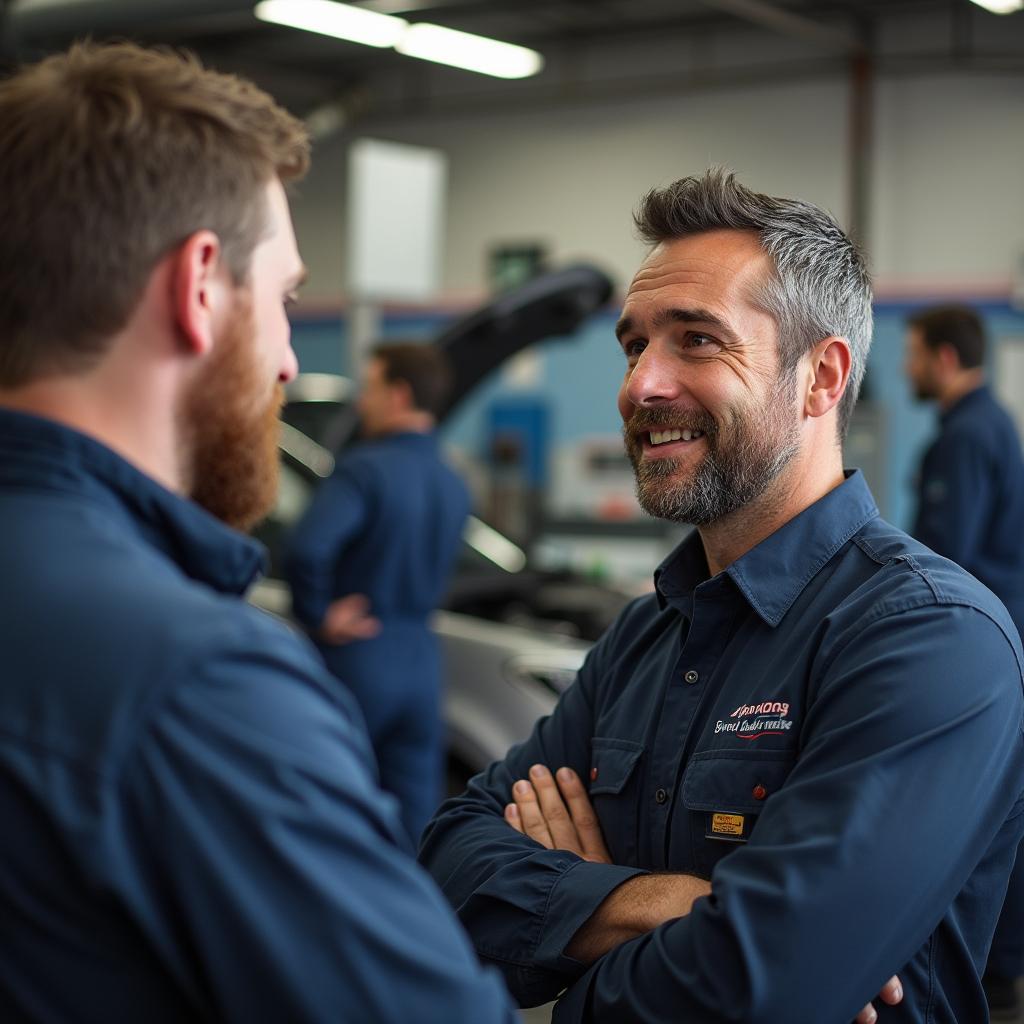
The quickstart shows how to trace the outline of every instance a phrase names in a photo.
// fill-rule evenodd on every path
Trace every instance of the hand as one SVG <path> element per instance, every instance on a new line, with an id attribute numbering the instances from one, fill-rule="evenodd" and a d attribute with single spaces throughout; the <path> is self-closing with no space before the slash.
<path id="1" fill-rule="evenodd" d="M 568 767 L 559 768 L 556 780 L 545 766 L 538 764 L 530 767 L 530 780 L 518 780 L 513 786 L 513 802 L 506 806 L 504 816 L 507 823 L 547 848 L 565 850 L 575 853 L 587 861 L 610 864 L 611 858 L 603 839 L 599 823 L 584 786 L 576 773 Z"/>
<path id="2" fill-rule="evenodd" d="M 895 1005 L 902 1001 L 903 997 L 902 985 L 898 976 L 893 976 L 882 988 L 877 998 L 889 1005 Z M 860 1012 L 855 1019 L 854 1024 L 874 1024 L 878 1016 L 876 1011 L 870 1002 Z"/>
<path id="3" fill-rule="evenodd" d="M 343 644 L 356 639 L 367 639 L 375 636 L 381 631 L 381 624 L 378 619 L 369 614 L 370 604 L 369 599 L 364 595 L 356 593 L 335 600 L 328 607 L 321 624 L 319 634 L 322 639 L 331 644 Z"/>

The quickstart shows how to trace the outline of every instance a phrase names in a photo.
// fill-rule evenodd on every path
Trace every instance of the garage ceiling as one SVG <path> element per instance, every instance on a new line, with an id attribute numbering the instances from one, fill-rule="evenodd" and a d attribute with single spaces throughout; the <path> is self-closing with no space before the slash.
<path id="1" fill-rule="evenodd" d="M 0 43 L 6 64 L 38 57 L 88 33 L 95 38 L 119 37 L 190 47 L 212 66 L 250 76 L 299 114 L 333 110 L 348 119 L 369 113 L 383 116 L 476 103 L 550 102 L 556 99 L 607 99 L 610 91 L 671 88 L 671 69 L 636 67 L 607 76 L 616 54 L 627 48 L 634 64 L 647 45 L 662 52 L 676 40 L 691 56 L 704 39 L 720 52 L 733 36 L 767 52 L 782 47 L 775 71 L 822 71 L 843 58 L 866 52 L 890 67 L 954 66 L 1024 71 L 1024 46 L 1006 46 L 1005 28 L 1013 24 L 1013 37 L 1021 42 L 1024 14 L 998 19 L 965 0 L 349 0 L 357 6 L 526 45 L 545 55 L 546 70 L 535 79 L 498 84 L 471 73 L 428 66 L 389 50 L 378 50 L 258 21 L 252 13 L 253 0 L 0 0 Z M 903 26 L 902 37 L 918 25 L 920 45 L 893 49 L 887 38 L 894 23 Z M 734 66 L 723 71 L 726 78 L 739 70 Z"/>

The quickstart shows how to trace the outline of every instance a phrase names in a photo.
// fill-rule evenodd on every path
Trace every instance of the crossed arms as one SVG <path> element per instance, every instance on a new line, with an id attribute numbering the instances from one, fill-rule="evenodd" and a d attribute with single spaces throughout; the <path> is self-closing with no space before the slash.
<path id="1" fill-rule="evenodd" d="M 575 683 L 527 741 L 471 783 L 467 794 L 446 804 L 425 834 L 420 856 L 455 906 L 481 957 L 498 965 L 522 1006 L 545 1002 L 564 992 L 554 1019 L 560 1022 L 691 1021 L 811 1022 L 851 1020 L 893 972 L 910 966 L 914 993 L 923 982 L 917 959 L 984 856 L 1021 791 L 1020 667 L 1007 638 L 985 616 L 963 607 L 936 610 L 935 606 L 903 609 L 869 623 L 833 657 L 818 687 L 797 761 L 783 786 L 767 801 L 751 840 L 716 865 L 710 890 L 706 881 L 676 874 L 651 874 L 636 862 L 612 864 L 597 842 L 596 818 L 578 798 L 592 761 L 591 737 L 607 733 L 607 706 L 630 695 L 601 691 L 614 674 L 615 636 L 596 646 Z M 571 768 L 580 791 L 567 790 L 565 816 L 546 810 L 530 770 L 533 765 Z M 625 846 L 622 815 L 603 838 L 619 861 Z M 516 811 L 506 810 L 516 782 L 530 778 L 534 793 L 515 792 Z M 963 651 L 970 651 L 970 686 L 965 685 Z M 908 630 L 920 639 L 913 649 L 900 642 Z"/>
<path id="2" fill-rule="evenodd" d="M 566 949 L 567 955 L 589 965 L 619 945 L 650 932 L 669 921 L 689 914 L 695 900 L 712 892 L 710 883 L 694 876 L 677 873 L 638 876 L 625 882 L 610 893 L 575 934 Z M 585 787 L 572 769 L 563 766 L 553 775 L 544 765 L 533 765 L 528 780 L 518 780 L 512 787 L 513 800 L 505 808 L 504 817 L 510 826 L 548 849 L 569 850 L 589 862 L 612 863 Z M 902 985 L 896 975 L 885 983 L 878 996 L 881 1001 L 896 1006 L 903 998 Z M 856 1017 L 854 1024 L 875 1024 L 878 1014 L 869 1002 Z"/>

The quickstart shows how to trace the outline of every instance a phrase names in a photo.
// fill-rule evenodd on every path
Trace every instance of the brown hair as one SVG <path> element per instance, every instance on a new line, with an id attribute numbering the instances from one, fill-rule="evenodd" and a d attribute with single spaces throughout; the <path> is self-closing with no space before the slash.
<path id="1" fill-rule="evenodd" d="M 225 262 L 237 285 L 247 280 L 252 252 L 266 226 L 262 190 L 276 176 L 285 181 L 302 176 L 308 164 L 309 142 L 303 125 L 249 81 L 204 69 L 193 55 L 127 44 L 80 43 L 0 83 L 0 386 L 14 387 L 51 372 L 75 372 L 89 367 L 101 357 L 111 336 L 126 325 L 157 262 L 199 229 L 209 229 L 219 237 Z"/>
<path id="2" fill-rule="evenodd" d="M 383 363 L 385 379 L 390 382 L 401 381 L 409 385 L 415 408 L 437 417 L 443 410 L 452 386 L 452 372 L 445 353 L 432 344 L 395 342 L 377 345 L 371 350 L 370 357 Z"/>
<path id="3" fill-rule="evenodd" d="M 925 345 L 933 351 L 948 343 L 956 353 L 962 369 L 973 369 L 982 366 L 985 359 L 986 339 L 985 328 L 981 318 L 975 310 L 965 306 L 938 306 L 921 310 L 908 317 L 907 326 L 918 329 Z"/>

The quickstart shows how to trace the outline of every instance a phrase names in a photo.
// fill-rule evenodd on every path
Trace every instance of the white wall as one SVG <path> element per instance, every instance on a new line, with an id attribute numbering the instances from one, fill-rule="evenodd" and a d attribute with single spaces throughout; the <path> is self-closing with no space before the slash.
<path id="1" fill-rule="evenodd" d="M 624 285 L 641 257 L 643 249 L 633 236 L 631 211 L 644 190 L 719 163 L 733 167 L 745 181 L 760 189 L 802 196 L 844 215 L 844 123 L 846 84 L 835 80 L 815 84 L 721 91 L 597 108 L 590 107 L 414 124 L 392 124 L 378 134 L 397 141 L 438 146 L 448 154 L 450 173 L 444 289 L 449 296 L 478 295 L 486 289 L 486 252 L 493 243 L 538 239 L 547 243 L 556 261 L 588 257 L 605 267 Z M 304 254 L 313 271 L 309 291 L 323 298 L 339 295 L 342 275 L 342 207 L 345 145 L 339 141 L 314 153 L 314 170 L 295 209 Z"/>
<path id="2" fill-rule="evenodd" d="M 1024 80 L 1019 76 L 980 76 L 946 74 L 883 80 L 878 90 L 873 232 L 873 266 L 883 285 L 894 291 L 916 291 L 946 284 L 972 292 L 1007 291 L 1008 280 L 1024 250 Z"/>
<path id="3" fill-rule="evenodd" d="M 848 88 L 844 75 L 837 73 L 813 81 L 722 87 L 658 98 L 484 115 L 393 119 L 366 126 L 372 136 L 439 147 L 448 154 L 450 171 L 443 298 L 472 301 L 486 290 L 486 252 L 494 243 L 537 239 L 547 243 L 556 261 L 588 257 L 608 269 L 624 287 L 643 252 L 632 233 L 630 213 L 643 190 L 718 163 L 734 168 L 744 182 L 760 190 L 807 199 L 830 209 L 845 223 L 848 209 Z M 870 260 L 882 290 L 927 288 L 935 283 L 1005 292 L 1011 271 L 1024 248 L 1024 81 L 1020 75 L 937 74 L 882 77 L 876 86 Z M 300 242 L 312 272 L 308 293 L 314 300 L 337 305 L 343 298 L 343 207 L 346 148 L 353 135 L 347 133 L 315 148 L 313 170 L 294 206 Z"/>

